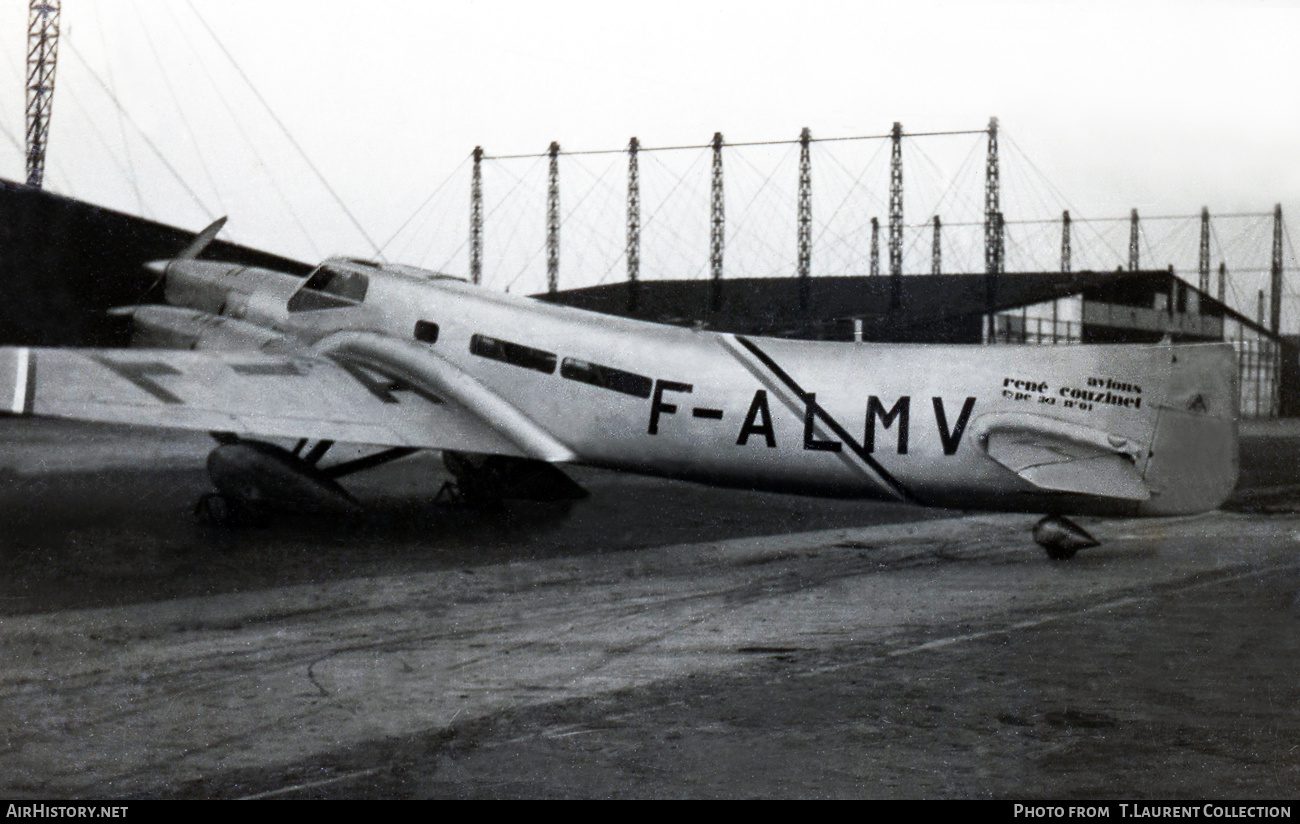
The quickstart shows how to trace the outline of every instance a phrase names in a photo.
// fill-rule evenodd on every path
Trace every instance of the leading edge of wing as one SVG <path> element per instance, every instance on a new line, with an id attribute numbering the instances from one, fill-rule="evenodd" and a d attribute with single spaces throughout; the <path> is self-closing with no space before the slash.
<path id="1" fill-rule="evenodd" d="M 248 352 L 153 349 L 76 349 L 1 347 L 0 352 L 0 413 L 274 437 L 304 437 L 380 445 L 446 449 L 521 457 L 539 457 L 482 416 L 487 403 L 465 404 L 454 386 L 419 386 L 379 364 L 351 362 L 342 352 L 329 355 L 276 355 Z"/>
<path id="2" fill-rule="evenodd" d="M 318 342 L 314 349 L 330 356 L 379 369 L 414 387 L 421 387 L 450 399 L 512 444 L 527 457 L 554 463 L 574 461 L 578 455 L 518 408 L 484 385 L 471 375 L 419 344 L 371 332 L 348 331 L 334 334 Z"/>

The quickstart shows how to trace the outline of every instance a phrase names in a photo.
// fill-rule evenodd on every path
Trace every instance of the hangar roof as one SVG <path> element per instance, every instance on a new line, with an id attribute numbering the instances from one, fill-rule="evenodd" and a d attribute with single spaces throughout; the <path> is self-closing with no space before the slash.
<path id="1" fill-rule="evenodd" d="M 538 297 L 578 308 L 660 322 L 684 324 L 699 321 L 712 329 L 756 334 L 797 335 L 836 320 L 861 319 L 866 340 L 899 340 L 944 339 L 944 330 L 965 329 L 973 324 L 977 338 L 980 319 L 987 313 L 986 280 L 984 274 L 951 274 L 943 275 L 906 275 L 900 279 L 898 309 L 893 308 L 891 276 L 823 276 L 810 278 L 807 314 L 800 313 L 797 277 L 723 279 L 721 310 L 709 312 L 709 280 L 653 280 L 640 282 L 637 310 L 628 312 L 629 284 L 619 283 L 563 291 Z M 1169 291 L 1170 280 L 1175 277 L 1169 270 L 1116 271 L 1108 272 L 1011 272 L 999 276 L 994 304 L 997 312 L 1083 293 L 1086 299 L 1151 306 L 1151 293 Z M 1204 293 L 1199 293 L 1202 313 L 1226 315 L 1262 333 L 1268 331 Z M 1197 292 L 1194 287 L 1179 280 L 1183 288 Z"/>

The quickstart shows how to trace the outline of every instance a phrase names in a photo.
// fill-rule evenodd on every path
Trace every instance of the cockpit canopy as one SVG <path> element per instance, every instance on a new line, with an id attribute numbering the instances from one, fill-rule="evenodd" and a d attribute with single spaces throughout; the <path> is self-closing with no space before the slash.
<path id="1" fill-rule="evenodd" d="M 290 312 L 350 307 L 358 305 L 364 301 L 369 283 L 367 275 L 348 266 L 328 261 L 319 266 L 306 280 L 303 285 L 288 301 L 287 308 Z"/>

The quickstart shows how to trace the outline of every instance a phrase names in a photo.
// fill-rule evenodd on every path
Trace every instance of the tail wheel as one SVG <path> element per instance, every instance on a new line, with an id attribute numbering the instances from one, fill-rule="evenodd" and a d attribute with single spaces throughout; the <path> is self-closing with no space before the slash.
<path id="1" fill-rule="evenodd" d="M 1083 528 L 1062 516 L 1047 516 L 1037 523 L 1033 531 L 1033 538 L 1046 552 L 1050 559 L 1062 561 L 1072 559 L 1079 550 L 1097 546 L 1099 542 Z"/>
<path id="2" fill-rule="evenodd" d="M 1049 546 L 1044 548 L 1046 553 L 1050 559 L 1061 561 L 1069 560 L 1075 557 L 1077 553 L 1077 548 L 1069 547 Z"/>

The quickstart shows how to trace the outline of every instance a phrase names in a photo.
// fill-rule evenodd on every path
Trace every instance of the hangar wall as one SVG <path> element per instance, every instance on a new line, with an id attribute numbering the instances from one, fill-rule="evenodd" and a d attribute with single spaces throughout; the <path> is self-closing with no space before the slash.
<path id="1" fill-rule="evenodd" d="M 144 262 L 174 256 L 192 240 L 195 233 L 0 179 L 0 283 L 4 284 L 0 306 L 0 344 L 111 346 L 126 344 L 129 320 L 105 315 L 107 308 L 148 301 L 155 278 L 142 269 Z M 203 256 L 306 274 L 310 267 L 299 262 L 218 240 Z"/>
<path id="2" fill-rule="evenodd" d="M 1245 418 L 1300 416 L 1300 348 L 1176 277 L 1173 272 L 1119 272 L 1111 282 L 1093 286 L 1063 298 L 1004 310 L 995 315 L 996 342 L 1040 344 L 1085 343 L 1153 343 L 1168 335 L 1177 342 L 1222 341 L 1232 343 L 1237 353 L 1241 416 Z"/>

